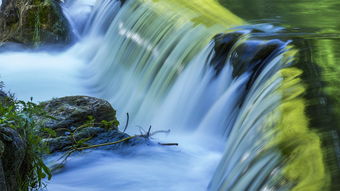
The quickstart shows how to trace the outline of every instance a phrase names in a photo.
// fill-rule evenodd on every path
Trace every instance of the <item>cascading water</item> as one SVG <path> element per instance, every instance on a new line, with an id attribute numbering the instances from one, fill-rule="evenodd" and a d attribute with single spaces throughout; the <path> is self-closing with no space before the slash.
<path id="1" fill-rule="evenodd" d="M 252 33 L 259 30 L 258 26 L 235 27 L 246 24 L 212 0 L 194 0 L 190 1 L 172 0 L 126 0 L 123 5 L 120 1 L 107 0 L 94 2 L 79 0 L 65 4 L 64 10 L 79 40 L 74 46 L 62 53 L 27 52 L 23 53 L 1 53 L 0 58 L 0 66 L 2 78 L 13 91 L 21 98 L 32 96 L 39 100 L 47 99 L 55 96 L 81 94 L 92 95 L 108 99 L 119 112 L 119 119 L 123 124 L 125 112 L 130 113 L 132 120 L 129 131 L 134 134 L 138 126 L 146 127 L 150 125 L 156 130 L 171 129 L 170 136 L 157 139 L 176 141 L 180 143 L 180 148 L 147 147 L 133 148 L 129 154 L 114 154 L 106 152 L 94 152 L 72 157 L 64 172 L 55 176 L 48 186 L 48 190 L 224 190 L 320 190 L 324 188 L 327 177 L 318 136 L 308 130 L 308 123 L 304 111 L 304 100 L 298 96 L 303 93 L 304 89 L 299 79 L 300 71 L 291 66 L 294 60 L 295 50 L 287 43 L 277 40 L 264 40 L 252 38 Z M 12 66 L 8 61 L 16 57 L 22 71 L 17 71 L 18 65 Z M 30 79 L 29 85 L 17 80 L 19 75 L 21 79 Z M 85 9 L 75 9 L 81 5 Z"/>

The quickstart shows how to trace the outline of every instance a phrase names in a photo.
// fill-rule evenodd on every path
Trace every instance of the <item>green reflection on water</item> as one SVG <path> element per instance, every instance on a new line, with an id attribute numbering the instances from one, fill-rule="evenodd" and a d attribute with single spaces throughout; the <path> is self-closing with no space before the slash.
<path id="1" fill-rule="evenodd" d="M 277 35 L 273 38 L 280 38 L 285 40 L 292 39 L 304 58 L 298 62 L 299 67 L 303 68 L 304 72 L 311 70 L 317 72 L 308 72 L 304 75 L 305 81 L 309 88 L 307 92 L 311 95 L 306 96 L 314 109 L 309 111 L 313 122 L 312 126 L 320 128 L 336 128 L 339 133 L 340 127 L 340 21 L 340 0 L 325 0 L 321 1 L 309 0 L 220 0 L 220 3 L 227 7 L 237 15 L 252 23 L 270 23 L 276 26 L 281 26 L 286 27 L 284 31 Z M 317 108 L 322 109 L 322 107 L 327 107 L 327 112 L 316 111 Z"/>
<path id="2" fill-rule="evenodd" d="M 293 40 L 293 44 L 299 49 L 299 59 L 296 65 L 304 71 L 303 77 L 304 83 L 308 86 L 304 97 L 307 101 L 307 112 L 310 122 L 310 126 L 322 133 L 324 149 L 326 153 L 326 159 L 332 172 L 333 176 L 332 186 L 331 190 L 340 190 L 340 175 L 339 171 L 340 165 L 340 140 L 339 136 L 340 128 L 340 0 L 235 0 L 218 0 L 227 8 L 240 17 L 251 23 L 268 23 L 286 28 L 279 33 L 272 35 L 268 38 L 277 38 L 285 40 Z"/>
<path id="3" fill-rule="evenodd" d="M 298 63 L 299 67 L 304 68 L 304 71 L 309 70 L 316 70 L 316 72 L 308 73 L 304 77 L 312 95 L 307 96 L 312 105 L 327 106 L 329 111 L 326 115 L 321 116 L 329 120 L 321 119 L 320 112 L 310 111 L 314 121 L 320 120 L 325 123 L 318 123 L 317 126 L 328 126 L 323 128 L 335 127 L 340 131 L 340 21 L 340 0 L 325 0 L 321 1 L 309 0 L 219 0 L 221 4 L 225 6 L 237 15 L 252 23 L 270 23 L 276 26 L 282 26 L 286 29 L 273 37 L 280 38 L 285 40 L 292 39 L 300 51 L 300 54 L 306 54 L 301 57 L 309 56 Z M 321 98 L 320 90 L 327 96 Z M 303 43 L 297 41 L 304 41 Z"/>
<path id="4" fill-rule="evenodd" d="M 303 29 L 304 32 L 314 30 L 314 31 L 331 33 L 332 32 L 339 33 L 340 25 L 340 16 L 339 12 L 340 8 L 340 1 L 336 0 L 322 0 L 318 1 L 314 0 L 219 0 L 221 4 L 227 7 L 237 15 L 249 21 L 250 20 L 261 22 L 261 20 L 269 20 L 280 23 L 288 28 L 298 28 Z"/>

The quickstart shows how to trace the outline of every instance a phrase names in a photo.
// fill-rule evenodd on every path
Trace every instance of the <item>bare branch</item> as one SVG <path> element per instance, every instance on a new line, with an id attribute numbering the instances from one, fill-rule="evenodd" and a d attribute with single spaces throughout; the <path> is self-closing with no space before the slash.
<path id="1" fill-rule="evenodd" d="M 129 113 L 126 113 L 127 117 L 127 119 L 125 127 L 123 131 L 125 134 L 126 129 L 127 130 L 129 122 Z"/>

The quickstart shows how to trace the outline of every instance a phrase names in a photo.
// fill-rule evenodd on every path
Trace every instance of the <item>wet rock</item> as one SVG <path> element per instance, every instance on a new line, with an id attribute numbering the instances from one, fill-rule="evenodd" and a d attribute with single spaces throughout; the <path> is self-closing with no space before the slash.
<path id="1" fill-rule="evenodd" d="M 84 139 L 92 139 L 96 137 L 100 134 L 105 132 L 106 131 L 102 128 L 96 127 L 88 127 L 76 132 L 72 135 L 56 136 L 57 137 L 47 138 L 43 139 L 43 142 L 47 144 L 49 147 L 49 151 L 52 153 L 60 151 L 64 151 L 70 148 L 70 147 L 78 143 L 75 141 L 80 141 Z"/>
<path id="2" fill-rule="evenodd" d="M 89 121 L 89 117 L 93 118 L 93 122 L 100 125 L 102 121 L 116 121 L 116 111 L 112 107 L 110 103 L 104 100 L 92 97 L 84 96 L 68 96 L 70 97 L 57 98 L 50 101 L 39 103 L 51 118 L 39 118 L 38 121 L 42 122 L 45 127 L 54 130 L 58 130 L 58 136 L 65 135 L 66 132 L 71 131 L 78 127 L 83 125 Z M 109 128 L 117 129 L 117 127 L 113 126 Z"/>
<path id="3" fill-rule="evenodd" d="M 0 98 L 8 97 L 6 96 L 8 95 L 4 92 L 0 90 Z"/>
<path id="4" fill-rule="evenodd" d="M 233 33 L 228 33 L 224 34 L 224 33 L 216 35 L 213 39 L 214 43 L 214 48 L 212 52 L 210 53 L 209 57 L 211 57 L 210 65 L 214 67 L 217 76 L 220 73 L 225 66 L 227 60 L 231 50 L 238 40 L 239 40 L 247 33 L 243 32 L 231 32 Z"/>
<path id="5" fill-rule="evenodd" d="M 19 190 L 18 178 L 24 177 L 26 173 L 23 167 L 23 163 L 25 159 L 26 149 L 26 143 L 17 132 L 11 128 L 4 127 L 0 127 L 0 190 L 5 191 L 12 191 Z"/>
<path id="6" fill-rule="evenodd" d="M 34 45 L 53 44 L 63 44 L 70 41 L 70 35 L 69 24 L 62 12 L 60 5 L 54 0 L 3 0 L 0 11 L 0 45 L 9 42 L 24 44 L 30 46 Z"/>
<path id="7" fill-rule="evenodd" d="M 60 136 L 53 138 L 47 138 L 42 140 L 48 145 L 50 150 L 50 153 L 67 151 L 71 149 L 71 147 L 76 146 L 75 140 L 79 141 L 86 140 L 81 147 L 111 143 L 130 137 L 129 135 L 120 131 L 116 130 L 107 130 L 102 128 L 96 127 L 88 127 L 79 132 L 75 133 L 72 137 L 71 135 L 67 136 Z M 94 148 L 94 149 L 107 150 L 115 150 L 120 148 L 123 146 L 132 146 L 144 144 L 148 143 L 149 145 L 149 140 L 145 138 L 141 137 L 136 137 L 126 141 L 116 144 Z"/>
<path id="8" fill-rule="evenodd" d="M 59 151 L 64 151 L 69 149 L 73 146 L 78 146 L 94 145 L 112 142 L 114 142 L 130 136 L 120 131 L 117 128 L 118 122 L 116 118 L 116 112 L 108 102 L 104 100 L 92 97 L 82 96 L 71 96 L 51 100 L 40 104 L 48 115 L 53 118 L 39 117 L 37 121 L 41 124 L 40 131 L 43 137 L 45 137 L 44 141 L 49 147 L 51 153 Z M 145 143 L 146 139 L 137 137 L 121 144 L 103 147 L 100 149 L 115 149 L 123 145 L 133 145 Z M 45 130 L 47 129 L 53 130 L 52 135 Z"/>
<path id="9" fill-rule="evenodd" d="M 247 84 L 247 89 L 249 89 L 263 69 L 269 62 L 275 56 L 279 54 L 281 50 L 285 47 L 285 43 L 279 40 L 262 40 L 248 39 L 243 41 L 242 38 L 246 38 L 246 35 L 251 31 L 240 31 L 216 35 L 213 40 L 214 42 L 214 48 L 209 57 L 211 58 L 210 65 L 214 67 L 217 76 L 222 70 L 228 62 L 228 64 L 232 65 L 233 71 L 232 76 L 236 78 L 246 73 L 250 73 L 251 75 L 249 80 Z M 260 32 L 254 30 L 251 32 Z"/>
<path id="10" fill-rule="evenodd" d="M 129 137 L 131 136 L 127 134 L 117 130 L 108 130 L 110 131 L 103 132 L 97 135 L 97 137 L 88 141 L 87 143 L 90 145 L 95 145 L 109 143 L 115 142 Z M 150 145 L 154 144 L 149 139 L 144 137 L 139 136 L 120 143 L 107 146 L 100 147 L 99 149 L 104 150 L 115 150 L 125 146 L 131 146 L 146 145 L 144 144 Z"/>

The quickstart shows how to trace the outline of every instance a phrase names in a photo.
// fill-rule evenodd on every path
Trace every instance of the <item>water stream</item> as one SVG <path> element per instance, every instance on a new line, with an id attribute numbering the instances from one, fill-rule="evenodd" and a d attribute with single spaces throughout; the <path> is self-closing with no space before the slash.
<path id="1" fill-rule="evenodd" d="M 131 117 L 128 133 L 134 134 L 139 132 L 139 127 L 148 128 L 151 124 L 154 130 L 171 130 L 170 135 L 157 135 L 155 141 L 179 143 L 179 147 L 141 146 L 115 152 L 101 151 L 87 152 L 71 157 L 64 170 L 54 176 L 47 185 L 47 189 L 53 191 L 156 190 L 182 191 L 193 190 L 236 190 L 318 190 L 327 189 L 329 176 L 321 145 L 322 136 L 311 130 L 307 114 L 307 98 L 303 96 L 308 90 L 304 87 L 302 68 L 295 65 L 298 61 L 297 46 L 287 38 L 275 38 L 275 35 L 285 30 L 281 27 L 276 27 L 271 24 L 258 24 L 250 25 L 213 0 L 193 0 L 189 1 L 173 0 L 126 0 L 123 5 L 119 0 L 76 0 L 63 3 L 63 10 L 72 27 L 73 34 L 77 40 L 72 46 L 62 51 L 51 48 L 43 51 L 10 51 L 0 53 L 0 65 L 1 77 L 10 91 L 15 92 L 18 98 L 27 100 L 32 96 L 36 102 L 69 95 L 87 95 L 108 99 L 117 111 L 121 124 L 125 123 L 125 113 L 129 113 Z"/>

